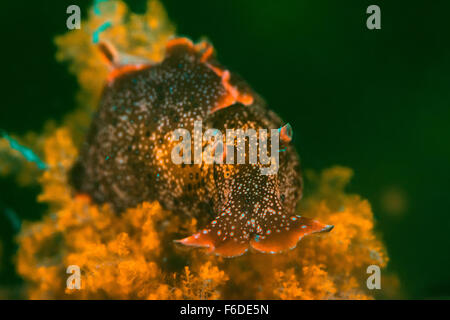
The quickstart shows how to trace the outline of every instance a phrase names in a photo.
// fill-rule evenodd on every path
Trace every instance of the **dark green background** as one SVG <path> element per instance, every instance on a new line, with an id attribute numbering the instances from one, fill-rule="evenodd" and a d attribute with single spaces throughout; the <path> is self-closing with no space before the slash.
<path id="1" fill-rule="evenodd" d="M 337 164 L 353 168 L 356 174 L 348 190 L 368 198 L 373 206 L 377 221 L 377 229 L 381 232 L 391 259 L 389 268 L 399 275 L 406 298 L 431 298 L 450 297 L 450 205 L 449 200 L 450 164 L 450 36 L 450 1 L 419 1 L 253 0 L 220 0 L 198 1 L 168 0 L 163 2 L 179 34 L 189 36 L 195 40 L 206 35 L 216 47 L 220 61 L 243 76 L 294 129 L 295 139 L 305 168 L 322 169 Z M 64 66 L 54 60 L 53 36 L 66 32 L 67 5 L 80 4 L 84 17 L 90 1 L 57 0 L 51 1 L 9 1 L 1 3 L 2 49 L 0 127 L 13 134 L 22 134 L 29 130 L 40 131 L 47 119 L 58 120 L 75 108 L 74 99 L 77 83 Z M 39 188 L 18 188 L 12 178 L 0 178 L 0 213 L 7 208 L 13 209 L 22 219 L 39 219 L 45 207 L 34 202 Z M 20 287 L 21 280 L 14 272 L 11 258 L 15 250 L 12 226 L 4 214 L 0 214 L 0 236 L 5 248 L 1 263 L 0 286 L 4 291 Z M 390 215 L 381 204 L 382 193 L 390 188 L 404 191 L 408 209 L 401 215 Z M 379 4 L 382 12 L 382 29 L 371 31 L 366 28 L 366 7 L 371 4 Z M 143 11 L 146 1 L 130 1 L 134 11 Z"/>

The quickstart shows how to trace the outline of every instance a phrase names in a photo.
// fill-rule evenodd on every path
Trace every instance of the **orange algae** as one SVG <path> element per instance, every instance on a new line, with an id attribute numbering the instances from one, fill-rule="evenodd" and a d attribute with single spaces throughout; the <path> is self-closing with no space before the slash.
<path id="1" fill-rule="evenodd" d="M 68 116 L 61 127 L 48 129 L 44 135 L 32 137 L 49 169 L 43 172 L 38 180 L 43 188 L 38 200 L 49 204 L 49 210 L 40 221 L 24 223 L 18 238 L 17 271 L 26 280 L 28 297 L 34 299 L 225 299 L 372 299 L 372 293 L 366 288 L 367 266 L 374 264 L 384 268 L 388 260 L 384 247 L 374 231 L 374 217 L 369 203 L 358 195 L 347 194 L 344 190 L 352 175 L 352 170 L 344 167 L 333 167 L 320 173 L 306 172 L 308 194 L 301 202 L 297 213 L 324 221 L 335 226 L 331 233 L 304 238 L 293 251 L 272 255 L 250 252 L 243 256 L 231 259 L 206 254 L 204 250 L 178 247 L 172 241 L 193 233 L 197 228 L 197 220 L 178 216 L 162 209 L 157 202 L 145 202 L 118 215 L 106 205 L 100 206 L 93 204 L 87 195 L 74 195 L 67 181 L 67 173 L 77 156 L 79 145 L 89 125 L 92 112 L 96 107 L 109 72 L 100 57 L 101 53 L 92 42 L 92 32 L 106 20 L 111 21 L 113 26 L 100 35 L 101 39 L 112 42 L 120 51 L 145 57 L 152 61 L 160 61 L 165 45 L 174 32 L 161 5 L 155 1 L 149 1 L 147 14 L 141 15 L 132 14 L 120 0 L 99 4 L 103 15 L 97 16 L 92 12 L 81 30 L 72 31 L 56 39 L 59 60 L 69 61 L 70 71 L 76 75 L 80 86 L 78 98 L 79 108 Z M 81 290 L 66 289 L 68 265 L 78 265 L 81 271 Z M 7 147 L 0 142 L 0 152 L 7 152 Z M 388 280 L 395 284 L 397 279 L 391 275 Z M 389 287 L 389 283 L 385 280 L 381 285 Z M 9 151 L 14 160 L 19 157 Z"/>

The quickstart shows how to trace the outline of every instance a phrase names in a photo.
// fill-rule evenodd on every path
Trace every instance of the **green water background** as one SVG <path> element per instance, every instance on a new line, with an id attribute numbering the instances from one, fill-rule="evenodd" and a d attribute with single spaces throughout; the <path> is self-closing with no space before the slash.
<path id="1" fill-rule="evenodd" d="M 390 258 L 389 270 L 399 275 L 404 298 L 435 298 L 450 297 L 450 202 L 449 197 L 450 169 L 450 35 L 450 1 L 430 1 L 238 0 L 190 1 L 168 0 L 163 2 L 179 34 L 188 36 L 195 40 L 206 35 L 213 43 L 223 64 L 240 73 L 294 129 L 295 140 L 305 168 L 320 170 L 337 164 L 354 168 L 355 175 L 348 189 L 368 199 L 373 206 L 378 230 L 386 244 Z M 55 61 L 54 36 L 66 32 L 66 7 L 71 4 L 79 4 L 85 17 L 90 1 L 8 1 L 1 4 L 0 20 L 2 25 L 2 100 L 0 110 L 0 128 L 12 134 L 22 134 L 30 130 L 39 132 L 48 119 L 61 120 L 63 116 L 75 108 L 76 81 L 65 66 Z M 0 211 L 13 210 L 20 219 L 38 220 L 46 207 L 35 202 L 39 187 L 19 188 L 12 178 L 2 177 L 0 181 Z M 7 214 L 0 214 L 0 239 L 4 246 L 0 268 L 0 289 L 14 295 L 14 288 L 20 288 L 22 281 L 15 273 L 12 258 L 16 249 L 13 239 L 15 232 Z M 374 3 L 381 7 L 382 30 L 369 31 L 366 27 L 366 7 Z M 143 12 L 146 1 L 129 1 L 132 9 Z M 401 202 L 396 211 L 383 203 L 390 197 Z"/>

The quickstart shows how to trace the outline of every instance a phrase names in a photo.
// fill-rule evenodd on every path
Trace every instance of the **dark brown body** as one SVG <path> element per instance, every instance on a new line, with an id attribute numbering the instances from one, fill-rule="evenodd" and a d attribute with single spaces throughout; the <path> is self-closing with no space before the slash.
<path id="1" fill-rule="evenodd" d="M 292 233 L 300 219 L 294 218 L 295 207 L 302 194 L 302 183 L 298 156 L 293 146 L 286 144 L 279 154 L 280 164 L 277 174 L 261 175 L 258 164 L 174 164 L 171 158 L 171 152 L 176 142 L 171 139 L 174 129 L 184 128 L 192 132 L 194 128 L 194 121 L 202 121 L 204 129 L 215 128 L 224 132 L 228 129 L 276 129 L 284 125 L 276 114 L 267 109 L 263 101 L 240 79 L 226 71 L 213 60 L 208 53 L 187 41 L 175 41 L 168 46 L 166 57 L 161 63 L 123 74 L 113 79 L 105 88 L 102 100 L 78 161 L 72 171 L 72 183 L 78 191 L 89 194 L 96 203 L 110 203 L 118 213 L 145 201 L 158 200 L 163 207 L 182 215 L 194 216 L 203 221 L 214 221 L 201 232 L 180 242 L 190 245 L 207 246 L 219 253 L 229 256 L 242 254 L 256 237 L 258 244 L 255 248 L 262 251 L 277 251 L 277 242 L 280 248 L 291 247 L 292 240 L 272 238 L 271 234 L 293 234 L 287 238 L 300 237 Z M 308 229 L 304 226 L 301 235 L 320 230 L 324 225 L 314 227 L 309 219 Z"/>

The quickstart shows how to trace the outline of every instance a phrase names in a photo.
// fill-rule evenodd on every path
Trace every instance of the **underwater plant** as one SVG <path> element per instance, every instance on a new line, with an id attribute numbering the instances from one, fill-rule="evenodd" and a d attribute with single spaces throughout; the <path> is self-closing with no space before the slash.
<path id="1" fill-rule="evenodd" d="M 131 13 L 122 1 L 110 1 L 97 4 L 101 10 L 101 14 L 92 9 L 81 30 L 73 30 L 55 40 L 59 49 L 56 59 L 69 62 L 71 72 L 75 74 L 79 82 L 78 109 L 67 117 L 59 127 L 49 126 L 42 135 L 32 135 L 26 139 L 20 139 L 23 145 L 31 145 L 46 166 L 41 172 L 32 163 L 22 162 L 23 166 L 13 171 L 29 177 L 36 177 L 43 189 L 37 200 L 49 204 L 49 211 L 40 222 L 25 222 L 18 237 L 17 272 L 27 280 L 27 294 L 29 298 L 72 299 L 100 299 L 104 298 L 127 299 L 350 299 L 369 299 L 373 297 L 366 285 L 367 265 L 386 266 L 388 258 L 382 243 L 374 232 L 374 219 L 369 202 L 356 195 L 346 193 L 345 188 L 352 176 L 352 169 L 337 166 L 318 173 L 306 170 L 305 177 L 311 191 L 292 212 L 317 219 L 335 226 L 333 232 L 316 237 L 306 237 L 296 249 L 274 255 L 255 252 L 230 259 L 174 245 L 173 240 L 195 233 L 205 222 L 200 217 L 184 216 L 163 208 L 157 198 L 139 199 L 131 205 L 111 205 L 111 201 L 95 201 L 92 196 L 73 192 L 73 179 L 79 179 L 78 185 L 92 185 L 84 176 L 73 171 L 82 149 L 83 140 L 92 122 L 92 114 L 100 103 L 103 87 L 111 78 L 104 61 L 105 52 L 91 36 L 107 21 L 111 24 L 98 35 L 101 40 L 113 44 L 117 51 L 144 58 L 156 64 L 164 60 L 167 45 L 176 33 L 159 1 L 149 0 L 147 14 L 139 15 Z M 66 285 L 66 268 L 71 265 L 78 265 L 82 273 L 81 290 L 68 289 Z M 0 151 L 11 166 L 19 160 L 18 151 L 0 139 Z M 2 166 L 5 174 L 13 170 Z M 107 162 L 110 155 L 101 155 Z"/>

